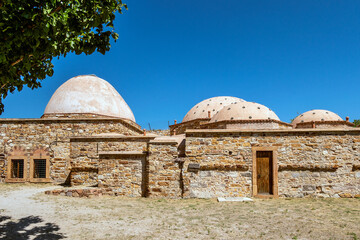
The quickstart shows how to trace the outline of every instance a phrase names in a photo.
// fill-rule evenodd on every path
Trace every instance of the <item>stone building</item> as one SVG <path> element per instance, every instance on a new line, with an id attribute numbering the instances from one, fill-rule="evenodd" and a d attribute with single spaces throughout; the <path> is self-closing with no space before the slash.
<path id="1" fill-rule="evenodd" d="M 173 198 L 203 198 L 239 196 L 256 197 L 360 197 L 360 129 L 354 127 L 347 117 L 345 121 L 336 114 L 325 110 L 313 110 L 297 116 L 291 124 L 282 122 L 275 113 L 264 105 L 247 101 L 234 97 L 218 97 L 207 99 L 194 106 L 185 116 L 182 122 L 169 126 L 169 131 L 146 133 L 135 121 L 133 113 L 122 97 L 108 82 L 95 76 L 87 75 L 72 78 L 59 87 L 50 100 L 41 119 L 0 119 L 1 136 L 0 141 L 0 181 L 9 183 L 20 182 L 51 182 L 75 187 L 70 189 L 64 188 L 55 192 L 70 191 L 72 196 L 81 196 L 84 191 L 83 187 L 92 187 L 91 192 L 114 195 Z"/>

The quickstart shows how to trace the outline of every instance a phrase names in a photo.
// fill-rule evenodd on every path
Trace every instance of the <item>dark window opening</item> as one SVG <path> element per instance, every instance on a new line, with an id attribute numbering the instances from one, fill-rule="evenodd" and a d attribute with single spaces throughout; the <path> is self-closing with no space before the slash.
<path id="1" fill-rule="evenodd" d="M 11 160 L 11 177 L 14 178 L 24 178 L 24 160 L 22 159 L 18 159 L 16 160 Z"/>
<path id="2" fill-rule="evenodd" d="M 34 159 L 34 178 L 46 178 L 46 159 Z"/>

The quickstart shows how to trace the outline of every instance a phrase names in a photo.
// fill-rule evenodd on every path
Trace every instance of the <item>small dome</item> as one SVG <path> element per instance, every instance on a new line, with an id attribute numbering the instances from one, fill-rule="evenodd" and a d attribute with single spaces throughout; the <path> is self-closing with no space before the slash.
<path id="1" fill-rule="evenodd" d="M 227 120 L 263 120 L 267 119 L 280 120 L 276 114 L 271 110 L 265 106 L 257 103 L 251 102 L 238 102 L 232 104 L 225 107 L 218 113 L 212 117 L 210 123 L 215 122 Z"/>
<path id="2" fill-rule="evenodd" d="M 338 115 L 330 111 L 326 110 L 310 110 L 296 117 L 292 122 L 293 125 L 295 125 L 299 123 L 317 121 L 343 121 L 343 119 Z"/>
<path id="3" fill-rule="evenodd" d="M 201 102 L 195 105 L 184 117 L 182 122 L 190 121 L 195 119 L 202 118 L 207 118 L 208 116 L 208 111 L 210 111 L 211 116 L 213 116 L 220 111 L 223 107 L 236 102 L 245 102 L 245 100 L 236 97 L 224 96 L 218 96 L 220 97 L 215 97 L 204 100 Z"/>
<path id="4" fill-rule="evenodd" d="M 58 114 L 63 113 L 67 114 L 74 113 L 89 113 L 108 116 L 111 117 L 124 118 L 129 119 L 135 122 L 134 116 L 130 108 L 121 96 L 111 84 L 104 80 L 93 75 L 81 75 L 70 79 L 59 87 L 52 96 L 45 109 L 44 114 Z"/>

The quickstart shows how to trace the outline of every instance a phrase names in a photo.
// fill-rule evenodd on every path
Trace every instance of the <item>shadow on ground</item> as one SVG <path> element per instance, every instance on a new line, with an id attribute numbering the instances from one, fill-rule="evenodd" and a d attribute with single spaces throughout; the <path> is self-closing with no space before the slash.
<path id="1" fill-rule="evenodd" d="M 45 223 L 40 217 L 34 216 L 30 216 L 22 218 L 17 221 L 12 220 L 11 217 L 5 216 L 0 216 L 0 239 L 31 239 L 42 240 L 42 239 L 51 240 L 62 239 L 66 237 L 61 233 L 57 232 L 61 229 L 56 224 L 50 223 Z"/>

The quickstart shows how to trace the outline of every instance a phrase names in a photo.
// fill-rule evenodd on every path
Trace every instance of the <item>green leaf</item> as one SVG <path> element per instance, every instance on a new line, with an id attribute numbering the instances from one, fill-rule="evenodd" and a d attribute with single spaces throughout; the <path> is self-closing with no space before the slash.
<path id="1" fill-rule="evenodd" d="M 110 28 L 114 28 L 113 22 L 115 17 L 115 12 L 121 12 L 123 8 L 127 9 L 127 5 L 118 0 L 99 0 L 65 1 L 54 0 L 34 1 L 14 1 L 8 0 L 2 2 L 0 24 L 0 39 L 2 44 L 0 46 L 0 83 L 6 83 L 4 87 L 0 89 L 1 96 L 0 101 L 0 114 L 5 109 L 2 101 L 9 93 L 17 89 L 21 91 L 25 85 L 32 89 L 41 87 L 39 80 L 43 79 L 54 74 L 52 62 L 53 57 L 65 56 L 70 52 L 91 54 L 95 51 L 105 54 L 110 48 L 110 43 L 111 39 L 117 40 L 119 36 L 116 32 L 112 32 L 104 30 L 105 26 Z"/>

